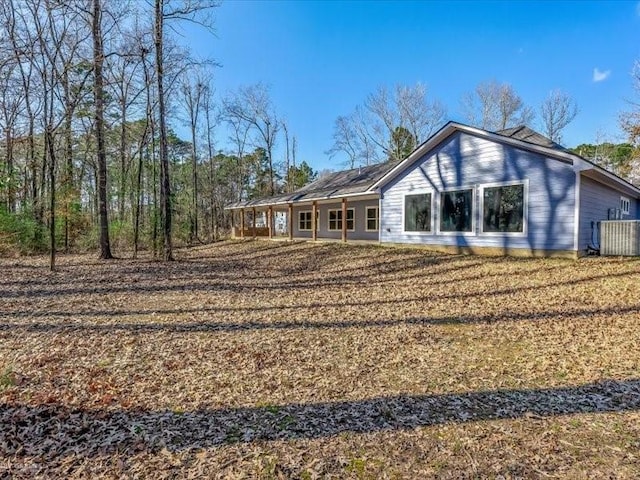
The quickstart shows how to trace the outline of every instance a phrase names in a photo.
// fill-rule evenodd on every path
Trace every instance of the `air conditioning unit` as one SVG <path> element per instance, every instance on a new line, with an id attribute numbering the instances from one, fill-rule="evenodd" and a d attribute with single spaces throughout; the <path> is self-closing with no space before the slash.
<path id="1" fill-rule="evenodd" d="M 601 237 L 600 242 L 600 251 L 601 255 L 621 256 L 636 256 L 640 255 L 640 220 L 610 220 L 601 222 L 600 233 Z"/>
<path id="2" fill-rule="evenodd" d="M 621 209 L 617 208 L 609 208 L 608 211 L 608 220 L 620 220 L 622 217 L 622 213 Z"/>

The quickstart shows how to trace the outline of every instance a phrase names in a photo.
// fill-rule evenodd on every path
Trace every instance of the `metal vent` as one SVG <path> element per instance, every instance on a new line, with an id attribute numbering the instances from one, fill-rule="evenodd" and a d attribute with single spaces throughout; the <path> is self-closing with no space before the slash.
<path id="1" fill-rule="evenodd" d="M 640 256 L 640 221 L 636 220 L 629 220 L 625 221 L 619 220 L 601 221 L 601 255 Z"/>

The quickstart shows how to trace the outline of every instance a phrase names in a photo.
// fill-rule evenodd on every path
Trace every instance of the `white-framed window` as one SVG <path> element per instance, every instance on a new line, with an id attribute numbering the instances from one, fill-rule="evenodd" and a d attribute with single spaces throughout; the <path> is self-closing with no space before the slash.
<path id="1" fill-rule="evenodd" d="M 431 192 L 424 192 L 415 194 L 407 194 L 404 198 L 404 232 L 432 232 L 432 206 L 433 196 Z"/>
<path id="2" fill-rule="evenodd" d="M 299 231 L 312 231 L 312 219 L 313 211 L 299 211 L 298 214 L 298 220 L 299 224 L 298 227 Z M 319 222 L 318 224 L 319 216 L 319 211 L 316 211 L 316 231 L 319 231 Z"/>
<path id="3" fill-rule="evenodd" d="M 328 231 L 342 231 L 342 209 L 328 209 Z M 355 231 L 355 208 L 350 208 L 346 210 L 346 223 L 347 231 Z"/>
<path id="4" fill-rule="evenodd" d="M 376 206 L 367 206 L 366 209 L 366 232 L 374 232 L 379 230 L 379 208 Z"/>
<path id="5" fill-rule="evenodd" d="M 480 211 L 481 233 L 492 235 L 525 235 L 527 230 L 527 214 L 528 180 L 515 182 L 487 184 L 482 185 L 480 198 L 481 206 Z"/>
<path id="6" fill-rule="evenodd" d="M 620 209 L 622 213 L 622 214 L 629 215 L 630 213 L 630 199 L 626 197 L 622 196 L 620 198 Z"/>
<path id="7" fill-rule="evenodd" d="M 447 190 L 440 193 L 440 205 L 439 232 L 447 234 L 454 233 L 473 233 L 475 213 L 474 187 Z"/>
<path id="8" fill-rule="evenodd" d="M 312 231 L 312 211 L 299 211 L 298 214 L 298 231 Z"/>

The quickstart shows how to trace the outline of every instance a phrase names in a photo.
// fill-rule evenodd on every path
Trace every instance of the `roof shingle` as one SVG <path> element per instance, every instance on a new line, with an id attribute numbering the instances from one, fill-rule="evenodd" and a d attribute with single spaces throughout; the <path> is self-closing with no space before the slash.
<path id="1" fill-rule="evenodd" d="M 362 194 L 366 193 L 373 184 L 400 162 L 385 162 L 379 164 L 347 170 L 330 173 L 299 189 L 294 192 L 265 198 L 243 201 L 230 206 L 229 208 L 266 206 L 268 205 L 307 201 L 339 197 L 347 195 Z"/>

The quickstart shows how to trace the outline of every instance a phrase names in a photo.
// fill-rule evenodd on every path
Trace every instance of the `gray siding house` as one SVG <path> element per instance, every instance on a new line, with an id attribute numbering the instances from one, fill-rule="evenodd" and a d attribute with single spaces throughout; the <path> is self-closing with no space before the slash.
<path id="1" fill-rule="evenodd" d="M 359 240 L 377 241 L 386 244 L 417 244 L 448 252 L 522 255 L 533 256 L 578 256 L 586 253 L 588 247 L 599 247 L 598 226 L 600 221 L 610 218 L 639 219 L 640 189 L 605 170 L 572 153 L 527 127 L 490 132 L 451 121 L 401 162 L 339 172 L 318 180 L 293 193 L 236 204 L 228 208 L 238 213 L 240 227 L 234 229 L 235 236 L 276 236 L 272 225 L 277 215 L 286 216 L 288 238 Z M 267 228 L 263 231 L 246 227 L 248 217 L 254 219 L 263 214 Z"/>

